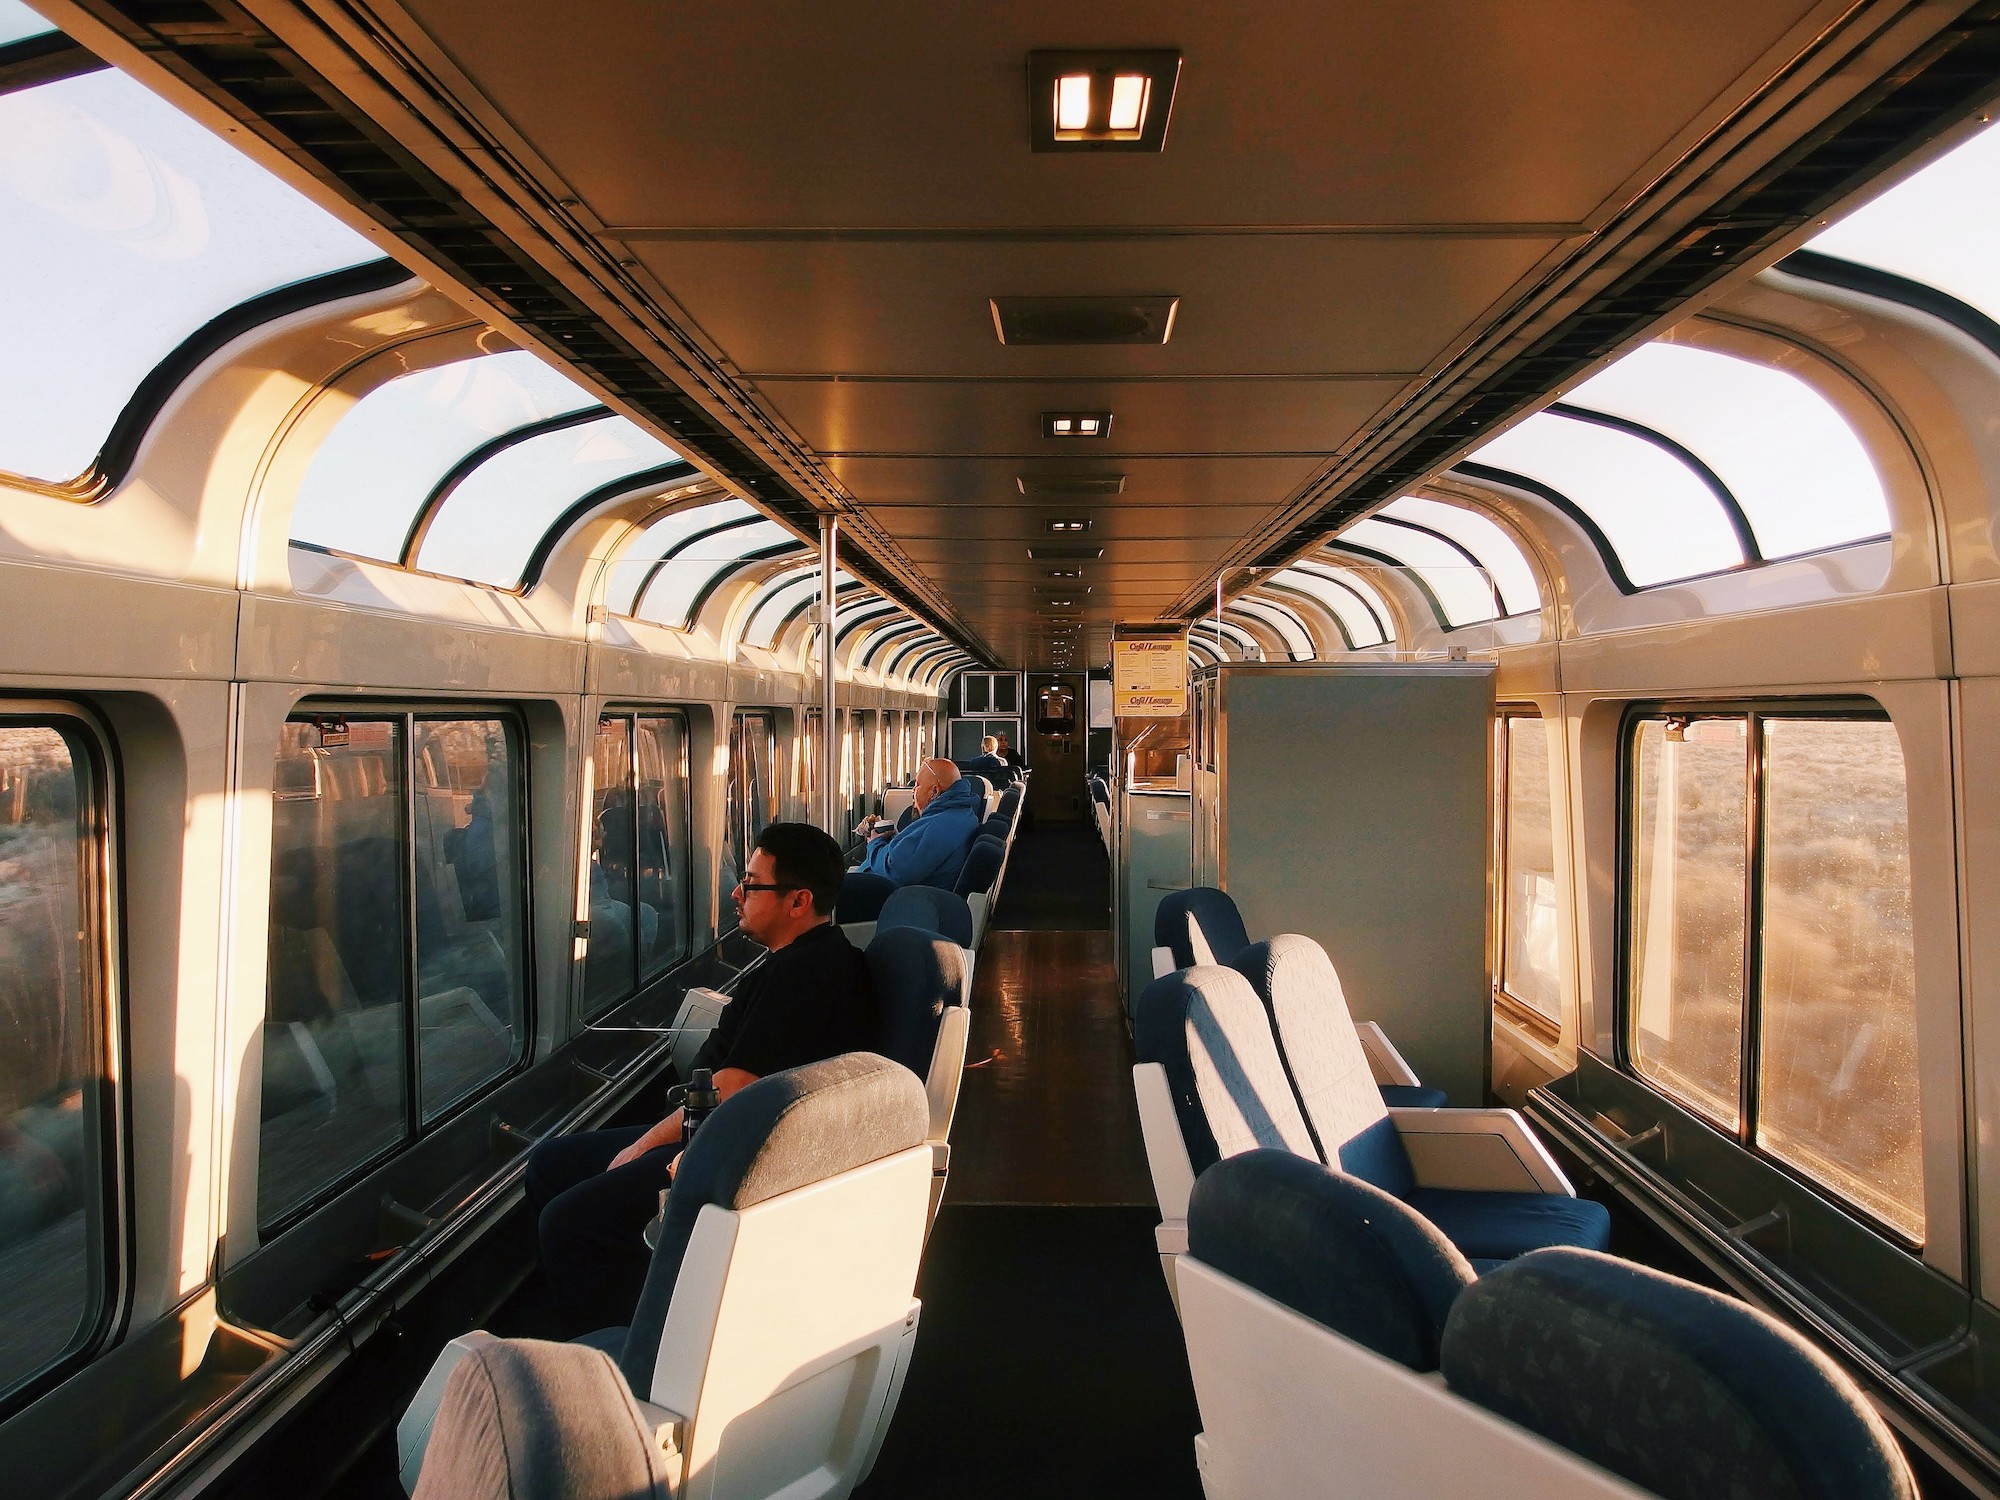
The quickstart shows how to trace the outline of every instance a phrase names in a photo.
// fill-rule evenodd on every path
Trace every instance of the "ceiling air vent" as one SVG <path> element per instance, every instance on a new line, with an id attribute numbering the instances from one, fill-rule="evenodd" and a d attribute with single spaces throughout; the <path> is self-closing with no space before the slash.
<path id="1" fill-rule="evenodd" d="M 1117 495 L 1123 492 L 1126 476 L 1121 473 L 1090 475 L 1066 474 L 1023 474 L 1016 477 L 1021 494 L 1065 497 Z"/>
<path id="2" fill-rule="evenodd" d="M 1112 345 L 1165 344 L 1170 337 L 1178 307 L 1179 296 L 992 297 L 988 300 L 999 341 L 1007 345 Z"/>
<path id="3" fill-rule="evenodd" d="M 1101 546 L 1067 544 L 1039 544 L 1028 548 L 1031 560 L 1087 560 L 1103 558 L 1105 549 Z"/>

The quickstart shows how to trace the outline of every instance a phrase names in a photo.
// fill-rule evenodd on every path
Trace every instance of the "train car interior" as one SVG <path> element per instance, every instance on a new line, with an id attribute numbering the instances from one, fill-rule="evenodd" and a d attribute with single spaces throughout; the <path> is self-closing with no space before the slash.
<path id="1" fill-rule="evenodd" d="M 0 0 L 0 1262 L 0 1493 L 50 1500 L 1132 1496 L 1999 1499 L 2000 1122 L 2000 4 L 1909 0 L 1417 0 L 1402 6 L 644 4 L 642 0 Z M 568 1262 L 542 1173 L 611 1133 L 577 1189 L 638 1182 L 585 1260 Z"/>

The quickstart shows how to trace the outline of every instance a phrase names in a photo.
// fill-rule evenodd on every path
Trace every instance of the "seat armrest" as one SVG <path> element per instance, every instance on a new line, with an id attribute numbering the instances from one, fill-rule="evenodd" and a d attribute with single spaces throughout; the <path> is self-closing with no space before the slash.
<path id="1" fill-rule="evenodd" d="M 1368 1060 L 1374 1081 L 1379 1085 L 1406 1086 L 1420 1086 L 1422 1081 L 1376 1022 L 1355 1022 L 1355 1029 Z"/>
<path id="2" fill-rule="evenodd" d="M 945 1006 L 940 1020 L 931 1062 L 925 1082 L 930 1119 L 928 1138 L 935 1143 L 948 1138 L 963 1075 L 969 1026 L 969 1014 L 962 1005 Z"/>
<path id="3" fill-rule="evenodd" d="M 1160 978 L 1176 971 L 1171 949 L 1163 946 L 1154 946 L 1151 950 L 1152 977 Z"/>
<path id="4" fill-rule="evenodd" d="M 1511 1109 L 1393 1109 L 1388 1112 L 1399 1133 L 1419 1187 L 1512 1192 L 1536 1192 L 1575 1196 L 1574 1188 L 1542 1143 L 1533 1135 L 1520 1115 Z"/>
<path id="5" fill-rule="evenodd" d="M 677 1485 L 680 1478 L 679 1470 L 680 1446 L 687 1420 L 685 1416 L 644 1400 L 634 1400 L 642 1418 L 646 1423 L 665 1460 L 670 1480 Z"/>
<path id="6" fill-rule="evenodd" d="M 1155 1063 L 1142 1063 L 1134 1066 L 1133 1075 L 1144 1143 L 1162 1222 L 1185 1221 L 1195 1175 L 1174 1108 L 1164 1067 Z"/>
<path id="7" fill-rule="evenodd" d="M 399 1478 L 406 1493 L 414 1494 L 447 1382 L 453 1370 L 473 1350 L 496 1341 L 491 1334 L 479 1329 L 451 1340 L 440 1352 L 398 1423 L 396 1432 Z"/>

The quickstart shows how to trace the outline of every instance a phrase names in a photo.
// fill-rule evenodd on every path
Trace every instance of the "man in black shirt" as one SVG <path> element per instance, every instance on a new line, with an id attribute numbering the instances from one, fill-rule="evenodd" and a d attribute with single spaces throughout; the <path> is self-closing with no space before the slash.
<path id="1" fill-rule="evenodd" d="M 875 1045 L 878 1018 L 865 960 L 831 919 L 844 871 L 841 849 L 827 834 L 803 823 L 772 823 L 759 835 L 734 898 L 741 930 L 771 950 L 763 963 L 747 976 L 693 1065 L 708 1068 L 723 1100 L 764 1075 Z M 681 1144 L 682 1112 L 678 1109 L 657 1124 L 549 1138 L 532 1150 L 523 1179 L 528 1199 L 538 1218 L 543 1268 L 559 1301 L 588 1329 L 623 1325 L 636 1305 L 650 1258 L 641 1236 L 669 1182 Z"/>

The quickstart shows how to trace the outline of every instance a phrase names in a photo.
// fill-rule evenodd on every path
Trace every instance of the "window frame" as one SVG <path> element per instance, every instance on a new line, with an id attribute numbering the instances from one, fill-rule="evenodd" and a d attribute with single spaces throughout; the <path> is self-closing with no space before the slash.
<path id="1" fill-rule="evenodd" d="M 328 717 L 400 721 L 403 804 L 398 821 L 403 930 L 401 936 L 407 1026 L 404 1035 L 404 1131 L 400 1139 L 318 1186 L 307 1197 L 267 1222 L 259 1215 L 255 1229 L 259 1243 L 268 1245 L 385 1163 L 442 1130 L 535 1062 L 539 1005 L 531 822 L 533 810 L 528 730 L 523 712 L 514 702 L 416 701 L 310 698 L 295 704 L 283 719 L 286 724 Z M 503 1068 L 426 1120 L 423 1111 L 420 1019 L 418 1015 L 418 922 L 416 904 L 416 728 L 423 722 L 456 722 L 481 718 L 501 721 L 516 774 L 515 805 L 521 932 L 521 1009 L 516 1057 Z M 258 1190 L 261 1198 L 263 1160 L 259 1120 Z M 269 890 L 266 884 L 266 949 L 269 943 Z M 265 976 L 265 1008 L 268 1016 L 270 975 Z"/>
<path id="2" fill-rule="evenodd" d="M 91 1267 L 101 1273 L 90 1290 L 95 1303 L 64 1350 L 10 1388 L 0 1390 L 0 1423 L 19 1413 L 104 1353 L 129 1312 L 138 1253 L 134 1210 L 131 1204 L 133 1129 L 129 1105 L 130 1016 L 122 906 L 122 767 L 110 729 L 84 703 L 71 700 L 0 695 L 0 727 L 47 728 L 63 736 L 75 763 L 87 766 L 87 797 L 79 797 L 78 822 L 84 833 L 88 857 L 79 857 L 79 911 L 87 939 L 80 945 L 92 1039 L 106 1078 L 96 1101 L 99 1233 L 85 1238 Z"/>
<path id="3" fill-rule="evenodd" d="M 1868 698 L 1813 695 L 1793 698 L 1713 698 L 1636 701 L 1627 705 L 1620 720 L 1618 742 L 1618 822 L 1613 1061 L 1620 1073 L 1671 1102 L 1721 1136 L 1881 1236 L 1911 1253 L 1921 1253 L 1927 1240 L 1914 1238 L 1826 1182 L 1757 1143 L 1762 1045 L 1763 918 L 1766 880 L 1765 773 L 1762 722 L 1773 719 L 1840 720 L 1896 724 L 1891 712 Z M 1739 1122 L 1733 1129 L 1716 1120 L 1700 1102 L 1670 1089 L 1636 1065 L 1634 1039 L 1637 1023 L 1632 950 L 1637 910 L 1637 746 L 1643 723 L 1674 717 L 1744 720 L 1746 797 L 1743 987 L 1740 1022 L 1737 1091 Z M 1918 1094 L 1920 1107 L 1924 1085 L 1919 1073 Z M 1904 765 L 1907 798 L 1908 762 Z"/>
<path id="4" fill-rule="evenodd" d="M 1529 702 L 1503 702 L 1495 706 L 1492 777 L 1494 813 L 1493 844 L 1494 896 L 1491 920 L 1492 995 L 1494 1012 L 1541 1044 L 1559 1046 L 1569 1023 L 1568 1006 L 1561 1018 L 1552 1018 L 1506 989 L 1506 973 L 1508 920 L 1506 883 L 1509 872 L 1511 813 L 1511 725 L 1517 721 L 1535 723 L 1547 738 L 1552 723 L 1537 705 Z M 1558 855 L 1562 849 L 1555 801 L 1551 790 L 1551 840 Z M 1559 753 L 1551 748 L 1551 761 Z"/>

